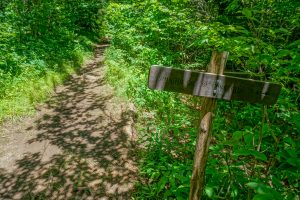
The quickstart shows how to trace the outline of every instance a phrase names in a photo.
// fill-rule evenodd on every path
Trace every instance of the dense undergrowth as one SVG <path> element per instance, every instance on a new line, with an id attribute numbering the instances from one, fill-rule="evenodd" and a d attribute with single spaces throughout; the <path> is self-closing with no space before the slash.
<path id="1" fill-rule="evenodd" d="M 201 99 L 173 93 L 151 91 L 147 87 L 148 68 L 153 64 L 159 64 L 187 69 L 204 70 L 209 61 L 212 50 L 230 51 L 226 70 L 245 72 L 279 83 L 283 86 L 278 102 L 272 106 L 264 106 L 235 101 L 218 101 L 218 107 L 214 121 L 213 134 L 206 173 L 205 199 L 299 199 L 300 161 L 299 135 L 300 129 L 300 78 L 299 2 L 295 0 L 277 1 L 265 0 L 242 1 L 232 0 L 211 1 L 193 0 L 178 0 L 110 1 L 107 6 L 105 1 L 97 0 L 26 0 L 0 0 L 0 122 L 5 118 L 22 115 L 33 110 L 35 104 L 44 100 L 56 85 L 62 82 L 71 73 L 75 72 L 92 49 L 92 44 L 104 30 L 106 37 L 111 39 L 111 47 L 106 50 L 107 80 L 117 88 L 121 95 L 126 95 L 136 104 L 140 112 L 139 124 L 140 140 L 144 147 L 141 153 L 140 173 L 141 179 L 134 199 L 187 199 L 191 174 L 196 134 L 201 109 Z"/>
<path id="2" fill-rule="evenodd" d="M 279 83 L 283 86 L 277 105 L 266 106 L 235 101 L 218 101 L 218 107 L 214 121 L 213 134 L 206 173 L 205 199 L 299 199 L 300 145 L 299 137 L 300 127 L 299 98 L 300 84 L 299 76 L 300 72 L 299 5 L 298 1 L 226 1 L 169 1 L 157 0 L 131 1 L 123 1 L 111 2 L 108 6 L 104 24 L 107 37 L 111 38 L 111 47 L 106 51 L 107 79 L 118 88 L 120 93 L 129 97 L 137 106 L 140 112 L 140 140 L 145 147 L 141 154 L 140 174 L 142 178 L 139 184 L 135 199 L 187 199 L 191 174 L 196 133 L 200 110 L 201 99 L 173 93 L 150 91 L 147 87 L 147 78 L 149 67 L 153 64 L 160 64 L 179 68 L 204 69 L 209 61 L 212 50 L 228 50 L 230 54 L 226 69 L 230 71 L 248 72 L 260 76 L 262 80 L 269 80 Z"/>
<path id="3" fill-rule="evenodd" d="M 46 99 L 56 85 L 60 84 L 71 73 L 75 72 L 92 52 L 92 44 L 98 40 L 99 36 L 99 29 L 102 16 L 100 12 L 104 4 L 104 1 L 91 0 L 63 1 L 53 0 L 49 1 L 45 0 L 30 1 L 16 0 L 1 0 L 0 5 L 0 122 L 7 118 L 15 117 L 29 113 L 33 111 L 34 105 Z"/>

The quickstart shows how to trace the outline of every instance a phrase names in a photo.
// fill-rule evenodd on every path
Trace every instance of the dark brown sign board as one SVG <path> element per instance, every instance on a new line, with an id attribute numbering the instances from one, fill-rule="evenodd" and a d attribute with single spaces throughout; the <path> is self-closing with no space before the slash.
<path id="1" fill-rule="evenodd" d="M 252 74 L 254 73 L 240 72 L 228 72 L 226 71 L 222 74 L 226 76 L 231 76 L 239 78 L 252 79 L 256 80 L 260 80 L 263 76 L 264 75 Z"/>
<path id="2" fill-rule="evenodd" d="M 149 88 L 155 90 L 161 90 L 181 93 L 193 95 L 228 100 L 237 100 L 246 101 L 252 103 L 259 103 L 267 105 L 276 103 L 278 97 L 281 89 L 280 85 L 275 83 L 259 81 L 255 80 L 223 75 L 219 75 L 210 73 L 200 72 L 188 70 L 176 69 L 175 68 L 153 65 L 150 69 L 148 83 Z"/>
<path id="3" fill-rule="evenodd" d="M 263 77 L 263 75 L 251 73 L 243 72 L 237 72 L 225 71 L 223 74 L 223 75 L 236 77 L 241 78 L 252 79 L 256 80 L 260 80 L 261 77 Z M 196 71 L 205 73 L 207 71 L 203 70 L 198 70 Z"/>

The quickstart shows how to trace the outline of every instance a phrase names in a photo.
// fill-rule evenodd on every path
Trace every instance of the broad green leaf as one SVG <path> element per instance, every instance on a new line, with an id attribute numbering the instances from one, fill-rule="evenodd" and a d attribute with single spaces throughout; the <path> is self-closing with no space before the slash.
<path id="1" fill-rule="evenodd" d="M 281 200 L 283 197 L 277 191 L 270 187 L 262 183 L 250 182 L 246 184 L 246 185 L 251 188 L 254 189 L 257 194 L 254 198 L 257 196 L 257 200 L 259 198 L 271 198 L 275 200 Z"/>
<path id="2" fill-rule="evenodd" d="M 278 53 L 277 57 L 280 58 L 284 57 L 290 54 L 290 51 L 288 50 L 282 50 Z"/>
<path id="3" fill-rule="evenodd" d="M 294 115 L 292 119 L 295 124 L 296 128 L 300 134 L 300 113 L 298 113 Z"/>
<path id="4" fill-rule="evenodd" d="M 157 193 L 161 192 L 165 186 L 168 181 L 168 178 L 165 174 L 160 180 L 158 183 L 158 188 Z"/>
<path id="5" fill-rule="evenodd" d="M 205 192 L 206 194 L 209 198 L 213 198 L 214 194 L 214 189 L 211 187 L 207 187 L 209 186 L 205 187 Z"/>
<path id="6" fill-rule="evenodd" d="M 274 200 L 274 196 L 271 194 L 258 194 L 254 196 L 253 200 Z"/>
<path id="7" fill-rule="evenodd" d="M 240 131 L 237 131 L 233 133 L 233 139 L 236 140 L 240 140 L 243 136 L 244 132 Z"/>
<path id="8" fill-rule="evenodd" d="M 252 16 L 252 11 L 246 8 L 242 10 L 242 14 L 246 16 L 247 18 L 251 18 Z"/>
<path id="9" fill-rule="evenodd" d="M 253 150 L 243 149 L 239 149 L 235 151 L 234 154 L 238 156 L 253 156 L 257 159 L 264 161 L 268 160 L 267 159 L 266 155 L 260 152 Z"/>

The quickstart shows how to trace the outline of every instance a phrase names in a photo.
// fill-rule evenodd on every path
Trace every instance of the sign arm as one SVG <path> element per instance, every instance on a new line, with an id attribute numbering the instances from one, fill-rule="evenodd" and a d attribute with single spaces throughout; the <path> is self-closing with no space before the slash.
<path id="1" fill-rule="evenodd" d="M 196 144 L 196 148 L 194 156 L 194 161 L 189 198 L 189 200 L 197 200 L 201 199 L 204 187 L 205 179 L 205 170 L 208 156 L 208 152 L 211 136 L 212 123 L 214 112 L 216 105 L 216 99 L 210 98 L 205 97 L 202 104 L 201 109 L 201 120 L 197 139 Z M 211 59 L 207 72 L 212 73 L 219 74 L 223 74 L 228 56 L 228 52 L 219 52 L 213 51 Z"/>

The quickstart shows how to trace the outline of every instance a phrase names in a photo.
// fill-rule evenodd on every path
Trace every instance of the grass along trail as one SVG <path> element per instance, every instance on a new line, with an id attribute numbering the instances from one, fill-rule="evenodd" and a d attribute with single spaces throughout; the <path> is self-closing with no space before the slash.
<path id="1" fill-rule="evenodd" d="M 137 172 L 135 149 L 134 141 L 135 133 L 133 126 L 134 111 L 133 106 L 115 97 L 113 89 L 104 82 L 103 52 L 106 45 L 101 45 L 96 48 L 95 58 L 87 63 L 78 74 L 74 75 L 62 86 L 57 87 L 55 93 L 48 102 L 40 106 L 35 116 L 25 118 L 18 122 L 6 122 L 0 129 L 0 199 L 113 199 L 130 199 L 131 194 L 134 190 Z"/>

